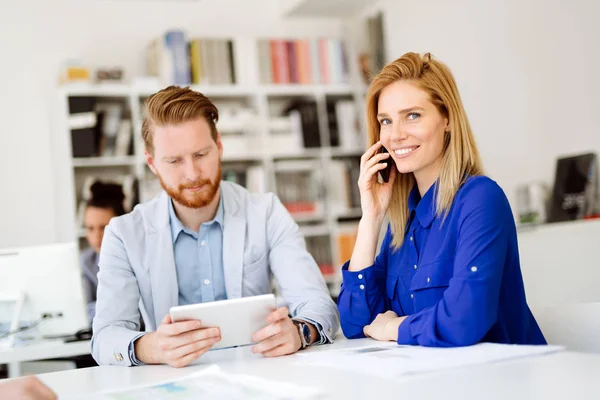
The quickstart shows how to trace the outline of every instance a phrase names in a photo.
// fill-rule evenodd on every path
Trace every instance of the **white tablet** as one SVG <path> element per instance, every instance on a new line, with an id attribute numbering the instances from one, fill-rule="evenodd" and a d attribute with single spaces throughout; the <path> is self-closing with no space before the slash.
<path id="1" fill-rule="evenodd" d="M 173 307 L 170 310 L 170 315 L 173 322 L 177 322 L 189 320 L 200 320 L 203 326 L 212 327 L 219 327 L 221 331 L 221 341 L 214 345 L 213 349 L 252 344 L 252 335 L 267 325 L 266 317 L 276 309 L 276 300 L 274 294 L 268 294 L 235 299 Z"/>

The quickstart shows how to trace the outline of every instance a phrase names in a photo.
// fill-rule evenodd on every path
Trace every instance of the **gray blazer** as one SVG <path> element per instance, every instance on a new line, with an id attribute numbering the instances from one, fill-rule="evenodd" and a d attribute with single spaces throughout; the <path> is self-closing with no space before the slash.
<path id="1" fill-rule="evenodd" d="M 131 213 L 113 219 L 106 228 L 100 253 L 96 313 L 93 324 L 92 355 L 100 365 L 131 365 L 128 349 L 130 343 L 140 332 L 140 312 L 148 331 L 154 331 L 169 312 L 170 307 L 178 305 L 178 288 L 168 210 L 168 195 L 163 192 L 151 201 L 137 206 Z M 238 185 L 223 181 L 220 185 L 224 203 L 223 262 L 227 297 L 230 299 L 272 293 L 271 276 L 275 277 L 292 316 L 319 322 L 331 342 L 339 327 L 339 315 L 335 304 L 330 297 L 323 277 L 313 258 L 306 250 L 304 239 L 293 219 L 274 194 L 252 194 Z"/>

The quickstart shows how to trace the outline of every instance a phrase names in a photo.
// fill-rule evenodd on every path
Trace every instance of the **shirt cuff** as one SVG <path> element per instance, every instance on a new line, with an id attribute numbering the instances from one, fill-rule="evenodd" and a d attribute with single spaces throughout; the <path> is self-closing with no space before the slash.
<path id="1" fill-rule="evenodd" d="M 408 316 L 408 317 L 404 319 L 398 328 L 398 336 L 397 343 L 400 345 L 417 345 L 418 343 L 416 339 L 412 336 L 411 332 L 411 328 L 412 316 Z"/>
<path id="2" fill-rule="evenodd" d="M 317 340 L 311 345 L 319 345 L 327 343 L 329 343 L 329 341 L 327 337 L 321 324 L 309 318 L 303 317 L 301 318 L 293 318 L 293 320 L 299 321 L 303 321 L 312 324 L 317 329 L 319 336 L 318 340 Z"/>
<path id="3" fill-rule="evenodd" d="M 351 291 L 360 291 L 369 290 L 369 288 L 376 287 L 376 282 L 375 269 L 371 266 L 359 271 L 348 271 L 349 263 L 349 261 L 342 266 L 342 275 L 344 288 Z"/>
<path id="4" fill-rule="evenodd" d="M 138 360 L 135 355 L 135 342 L 147 333 L 143 332 L 136 336 L 132 339 L 129 345 L 128 352 L 129 358 L 132 365 L 137 366 L 146 365 L 143 362 Z"/>

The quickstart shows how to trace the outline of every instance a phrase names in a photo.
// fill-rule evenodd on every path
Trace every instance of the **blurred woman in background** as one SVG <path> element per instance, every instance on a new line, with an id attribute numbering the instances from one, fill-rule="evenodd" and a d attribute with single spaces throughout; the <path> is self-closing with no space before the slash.
<path id="1" fill-rule="evenodd" d="M 97 181 L 91 187 L 91 197 L 87 202 L 84 217 L 84 225 L 86 233 L 86 238 L 90 247 L 82 252 L 81 257 L 81 264 L 83 275 L 85 296 L 88 306 L 88 312 L 90 324 L 95 314 L 96 294 L 98 282 L 97 275 L 99 270 L 98 263 L 98 259 L 105 228 L 113 217 L 119 216 L 125 214 L 123 203 L 125 197 L 121 185 Z"/>

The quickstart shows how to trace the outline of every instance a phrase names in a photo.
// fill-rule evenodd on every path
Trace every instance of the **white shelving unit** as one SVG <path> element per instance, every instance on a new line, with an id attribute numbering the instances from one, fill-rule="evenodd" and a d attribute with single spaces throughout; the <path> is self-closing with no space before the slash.
<path id="1" fill-rule="evenodd" d="M 360 219 L 360 209 L 349 209 L 344 212 L 333 212 L 329 189 L 334 178 L 328 173 L 332 160 L 347 157 L 359 157 L 363 152 L 365 140 L 357 144 L 355 149 L 345 149 L 326 146 L 318 148 L 298 148 L 296 152 L 283 152 L 269 146 L 272 132 L 287 128 L 287 120 L 271 115 L 270 104 L 277 101 L 298 98 L 314 100 L 317 105 L 321 144 L 330 144 L 326 104 L 331 97 L 355 101 L 358 110 L 364 110 L 363 102 L 364 88 L 358 84 L 312 85 L 302 84 L 292 85 L 258 84 L 258 75 L 254 81 L 245 74 L 240 76 L 241 82 L 235 85 L 191 85 L 192 89 L 208 96 L 219 106 L 219 101 L 241 101 L 254 109 L 256 115 L 248 129 L 254 131 L 252 145 L 242 152 L 232 152 L 224 139 L 224 152 L 223 167 L 233 164 L 253 165 L 262 167 L 267 191 L 277 192 L 275 175 L 282 169 L 290 168 L 285 163 L 292 163 L 299 167 L 319 171 L 321 179 L 318 190 L 324 194 L 321 209 L 315 214 L 299 214 L 294 217 L 307 237 L 324 237 L 331 245 L 332 261 L 336 275 L 327 277 L 327 282 L 331 284 L 332 294 L 337 295 L 341 278 L 339 267 L 337 242 L 335 236 L 340 218 L 349 219 Z M 78 177 L 96 170 L 108 175 L 113 170 L 121 171 L 126 170 L 137 177 L 141 187 L 151 176 L 145 161 L 141 134 L 143 99 L 165 87 L 146 82 L 142 83 L 127 83 L 95 84 L 81 83 L 65 85 L 59 88 L 61 100 L 65 107 L 65 123 L 64 134 L 71 136 L 67 123 L 68 113 L 68 99 L 72 97 L 119 98 L 129 106 L 134 138 L 133 143 L 134 155 L 120 157 L 103 157 L 75 158 L 71 159 L 73 198 L 76 198 Z M 258 54 L 255 41 L 244 39 L 234 40 L 235 54 L 251 55 L 258 65 Z M 217 128 L 221 131 L 241 130 L 240 123 L 220 118 Z M 145 202 L 154 196 L 144 193 L 140 188 L 140 201 Z M 80 239 L 86 235 L 78 224 L 74 232 Z M 258 66 L 249 69 L 256 71 Z M 361 118 L 360 125 L 365 126 Z M 363 118 L 360 112 L 357 117 Z M 74 209 L 73 216 L 78 214 Z"/>

